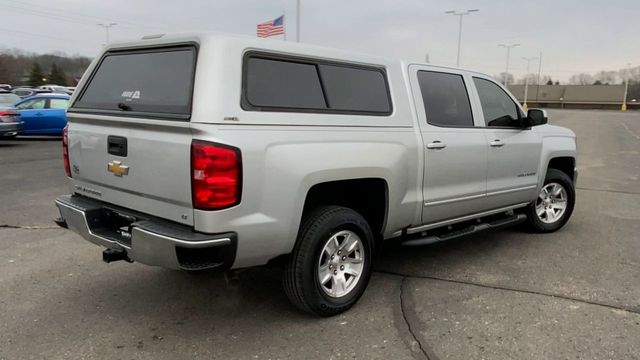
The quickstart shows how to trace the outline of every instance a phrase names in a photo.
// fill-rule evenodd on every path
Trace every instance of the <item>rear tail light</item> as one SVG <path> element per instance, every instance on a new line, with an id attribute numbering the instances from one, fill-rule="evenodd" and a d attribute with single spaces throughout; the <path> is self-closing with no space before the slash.
<path id="1" fill-rule="evenodd" d="M 15 122 L 15 117 L 17 114 L 17 112 L 16 111 L 8 110 L 2 110 L 4 111 L 0 111 L 0 122 L 4 122 L 7 123 L 11 122 Z"/>
<path id="2" fill-rule="evenodd" d="M 68 125 L 66 125 L 63 130 L 62 137 L 63 158 L 65 171 L 68 177 L 72 177 L 71 172 L 69 159 L 68 148 Z"/>
<path id="3" fill-rule="evenodd" d="M 191 146 L 192 196 L 194 208 L 204 210 L 218 210 L 234 206 L 240 202 L 241 194 L 241 155 L 239 149 L 224 145 L 202 141 L 194 140 Z"/>

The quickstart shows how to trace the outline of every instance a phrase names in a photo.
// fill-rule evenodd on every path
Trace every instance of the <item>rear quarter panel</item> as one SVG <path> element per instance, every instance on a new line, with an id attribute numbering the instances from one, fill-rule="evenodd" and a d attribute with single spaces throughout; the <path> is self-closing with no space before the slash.
<path id="1" fill-rule="evenodd" d="M 352 58 L 339 52 L 311 47 L 303 51 L 296 47 L 294 52 L 286 43 L 276 45 L 257 40 L 239 44 L 225 40 L 205 42 L 200 47 L 200 62 L 207 58 L 208 66 L 198 66 L 191 124 L 193 138 L 222 143 L 240 148 L 242 152 L 243 172 L 242 202 L 237 206 L 226 210 L 211 212 L 195 210 L 194 225 L 197 230 L 207 232 L 238 231 L 238 248 L 235 268 L 263 264 L 271 258 L 291 251 L 296 239 L 306 196 L 311 187 L 322 182 L 362 178 L 380 178 L 388 183 L 388 206 L 384 236 L 389 235 L 411 224 L 419 223 L 422 198 L 422 154 L 419 135 L 415 130 L 415 117 L 410 104 L 401 64 L 386 62 L 376 58 L 363 56 L 352 62 L 384 67 L 388 77 L 394 112 L 388 116 L 350 115 L 307 113 L 244 111 L 241 106 L 242 59 L 246 51 L 256 50 L 341 61 Z"/>
<path id="2" fill-rule="evenodd" d="M 406 219 L 414 219 L 415 203 L 420 194 L 416 193 L 417 166 L 418 159 L 414 148 L 406 145 L 413 139 L 413 133 L 406 129 L 333 129 L 265 127 L 258 129 L 239 126 L 219 128 L 213 131 L 205 125 L 192 126 L 195 138 L 227 143 L 242 149 L 243 175 L 242 200 L 240 205 L 226 210 L 211 212 L 194 210 L 194 225 L 197 230 L 207 232 L 238 231 L 238 255 L 235 267 L 248 266 L 263 263 L 275 256 L 290 252 L 293 247 L 300 223 L 306 195 L 311 187 L 322 182 L 362 178 L 380 178 L 388 183 L 388 210 L 387 231 L 392 232 L 406 225 Z"/>

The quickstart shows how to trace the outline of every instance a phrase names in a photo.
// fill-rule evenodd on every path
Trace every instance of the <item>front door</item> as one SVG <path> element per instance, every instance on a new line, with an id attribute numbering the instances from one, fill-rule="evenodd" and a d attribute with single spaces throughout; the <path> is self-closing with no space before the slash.
<path id="1" fill-rule="evenodd" d="M 524 114 L 516 103 L 500 86 L 490 79 L 474 77 L 473 80 L 482 110 L 484 121 L 486 125 L 484 132 L 487 143 L 487 205 L 492 208 L 498 208 L 531 201 L 536 198 L 537 185 L 539 177 L 545 175 L 537 173 L 541 155 L 542 141 L 539 133 L 523 126 Z"/>
<path id="2" fill-rule="evenodd" d="M 47 98 L 36 98 L 24 102 L 16 106 L 20 115 L 20 120 L 24 122 L 23 127 L 23 132 L 26 134 L 37 134 L 42 127 L 46 126 L 45 115 L 46 104 Z"/>
<path id="3" fill-rule="evenodd" d="M 464 74 L 453 70 L 445 72 L 426 66 L 410 66 L 411 80 L 424 147 L 425 164 L 423 178 L 423 190 L 424 204 L 422 218 L 423 224 L 430 224 L 479 212 L 485 209 L 486 176 L 487 168 L 487 151 L 485 135 L 475 124 Z"/>

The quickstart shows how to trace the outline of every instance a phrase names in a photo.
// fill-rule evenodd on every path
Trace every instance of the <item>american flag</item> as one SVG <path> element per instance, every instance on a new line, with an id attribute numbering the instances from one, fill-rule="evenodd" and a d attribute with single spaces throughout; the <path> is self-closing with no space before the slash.
<path id="1" fill-rule="evenodd" d="M 284 26 L 284 15 L 283 15 L 273 20 L 262 23 L 257 25 L 257 37 L 268 37 L 276 35 L 281 35 L 285 33 Z"/>

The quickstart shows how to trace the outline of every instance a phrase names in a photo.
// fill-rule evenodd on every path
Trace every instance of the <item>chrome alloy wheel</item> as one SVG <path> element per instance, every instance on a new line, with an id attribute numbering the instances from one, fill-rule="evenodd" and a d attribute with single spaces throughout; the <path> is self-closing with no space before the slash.
<path id="1" fill-rule="evenodd" d="M 559 220 L 564 214 L 567 208 L 567 201 L 568 197 L 566 189 L 559 183 L 552 182 L 547 184 L 542 188 L 535 205 L 535 210 L 538 217 L 543 223 L 551 224 Z"/>
<path id="2" fill-rule="evenodd" d="M 350 293 L 356 286 L 362 275 L 365 260 L 362 239 L 355 233 L 348 230 L 343 230 L 333 235 L 325 244 L 319 259 L 317 275 L 320 286 L 327 296 L 337 298 L 342 297 Z"/>

